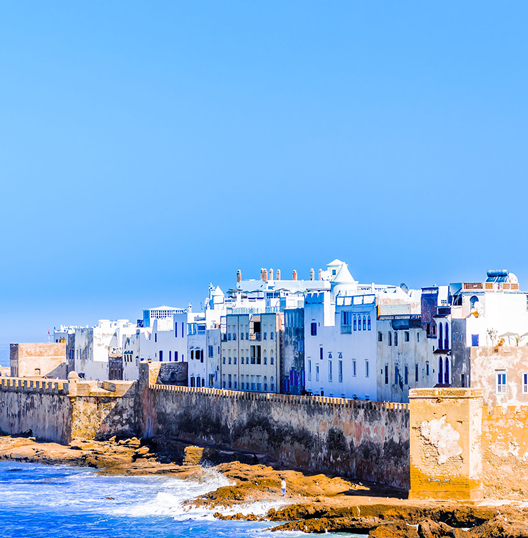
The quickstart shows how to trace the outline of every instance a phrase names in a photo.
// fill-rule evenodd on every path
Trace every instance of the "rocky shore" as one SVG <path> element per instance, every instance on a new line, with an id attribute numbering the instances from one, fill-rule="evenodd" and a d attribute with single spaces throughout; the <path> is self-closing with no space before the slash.
<path id="1" fill-rule="evenodd" d="M 214 466 L 204 465 L 204 448 L 184 446 L 181 457 L 177 463 L 166 456 L 157 454 L 155 444 L 134 438 L 117 440 L 75 442 L 68 446 L 39 442 L 30 437 L 5 437 L 0 437 L 0 460 L 49 464 L 65 464 L 93 467 L 103 474 L 152 475 L 166 475 L 184 479 L 209 481 L 212 468 L 229 479 L 230 484 L 194 499 L 188 500 L 186 504 L 201 506 L 216 510 L 215 517 L 226 520 L 239 519 L 263 520 L 280 523 L 270 529 L 274 531 L 301 531 L 309 533 L 344 532 L 364 534 L 374 538 L 392 537 L 421 538 L 461 537 L 472 538 L 496 537 L 507 538 L 528 538 L 528 504 L 515 503 L 499 506 L 488 505 L 484 502 L 478 506 L 455 503 L 412 502 L 406 499 L 404 492 L 372 484 L 366 484 L 320 474 L 307 474 L 274 466 L 227 461 Z M 270 510 L 266 516 L 244 515 L 236 509 L 254 502 L 284 500 L 285 507 L 278 510 Z M 282 498 L 280 489 L 282 478 L 287 482 L 287 494 Z"/>

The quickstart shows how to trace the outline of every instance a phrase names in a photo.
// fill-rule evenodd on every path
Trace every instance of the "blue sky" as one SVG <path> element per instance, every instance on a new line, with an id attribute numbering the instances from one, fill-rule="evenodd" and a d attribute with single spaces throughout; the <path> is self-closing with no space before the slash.
<path id="1" fill-rule="evenodd" d="M 6 2 L 0 5 L 0 221 L 2 254 L 0 258 L 0 342 L 45 340 L 48 329 L 60 324 L 93 324 L 100 318 L 140 318 L 142 308 L 163 304 L 198 307 L 211 281 L 225 289 L 234 283 L 237 268 L 245 278 L 258 278 L 262 266 L 305 276 L 337 257 L 347 262 L 354 277 L 362 282 L 405 283 L 412 287 L 483 279 L 488 268 L 507 268 L 517 274 L 522 288 L 528 289 L 526 236 L 528 95 L 527 2 L 394 2 L 322 1 L 128 2 Z"/>

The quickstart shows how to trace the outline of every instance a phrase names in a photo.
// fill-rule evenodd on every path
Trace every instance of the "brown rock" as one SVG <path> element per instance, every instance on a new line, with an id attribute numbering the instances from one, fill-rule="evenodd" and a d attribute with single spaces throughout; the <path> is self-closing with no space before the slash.
<path id="1" fill-rule="evenodd" d="M 470 530 L 467 534 L 468 538 L 528 538 L 528 526 L 525 522 L 515 521 L 509 521 L 502 516 L 497 517 L 488 521 L 481 525 Z"/>
<path id="2" fill-rule="evenodd" d="M 378 518 L 366 517 L 364 518 L 314 518 L 301 521 L 294 521 L 288 522 L 270 529 L 272 531 L 299 531 L 312 533 L 341 532 L 365 534 L 377 527 L 382 523 Z"/>
<path id="3" fill-rule="evenodd" d="M 371 531 L 369 533 L 368 538 L 416 538 L 419 536 L 416 528 L 408 525 L 403 522 L 394 522 L 380 525 Z"/>
<path id="4" fill-rule="evenodd" d="M 441 522 L 436 522 L 428 519 L 420 523 L 418 527 L 418 535 L 422 538 L 462 538 L 468 536 L 467 532 L 457 528 L 453 528 L 446 524 Z"/>

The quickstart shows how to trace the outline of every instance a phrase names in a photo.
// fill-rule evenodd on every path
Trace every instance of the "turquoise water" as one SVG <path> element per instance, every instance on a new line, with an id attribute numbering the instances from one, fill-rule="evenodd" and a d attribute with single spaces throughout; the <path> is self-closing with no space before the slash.
<path id="1" fill-rule="evenodd" d="M 203 483 L 153 476 L 144 477 L 100 476 L 86 468 L 0 462 L 0 537 L 45 537 L 127 538 L 131 536 L 164 538 L 169 537 L 252 537 L 271 538 L 308 536 L 303 533 L 272 532 L 264 530 L 272 525 L 268 522 L 259 523 L 242 521 L 217 521 L 212 516 L 212 511 L 193 508 L 186 510 L 181 503 L 185 500 L 227 484 L 226 478 L 211 470 L 207 481 Z M 280 505 L 256 503 L 243 508 L 242 512 L 264 514 L 270 508 Z"/>

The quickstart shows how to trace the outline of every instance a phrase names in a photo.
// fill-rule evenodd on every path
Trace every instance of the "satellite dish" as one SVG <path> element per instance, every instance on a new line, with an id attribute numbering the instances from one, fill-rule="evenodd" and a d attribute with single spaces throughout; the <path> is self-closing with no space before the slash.
<path id="1" fill-rule="evenodd" d="M 406 293 L 408 293 L 409 289 L 407 285 L 405 283 L 401 283 L 400 286 L 401 289 Z"/>

